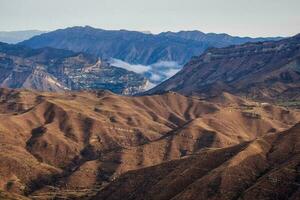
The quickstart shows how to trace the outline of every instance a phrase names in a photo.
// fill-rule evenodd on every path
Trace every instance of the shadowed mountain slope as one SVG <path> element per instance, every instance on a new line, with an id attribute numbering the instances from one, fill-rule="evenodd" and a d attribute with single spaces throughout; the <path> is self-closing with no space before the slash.
<path id="1" fill-rule="evenodd" d="M 182 70 L 172 77 L 148 92 L 148 94 L 160 93 L 169 90 L 178 92 L 187 95 L 198 95 L 202 97 L 213 97 L 223 92 L 227 92 L 260 100 L 277 101 L 295 100 L 299 99 L 300 79 L 300 34 L 294 37 L 274 42 L 248 43 L 243 45 L 217 49 L 211 49 L 207 51 L 201 56 L 193 58 Z"/>

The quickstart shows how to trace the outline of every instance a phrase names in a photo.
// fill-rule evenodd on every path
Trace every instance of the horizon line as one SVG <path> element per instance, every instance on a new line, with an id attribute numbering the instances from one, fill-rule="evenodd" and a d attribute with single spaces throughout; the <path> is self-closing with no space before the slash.
<path id="1" fill-rule="evenodd" d="M 19 32 L 32 31 L 49 32 L 58 31 L 56 30 L 61 30 L 69 28 L 80 27 L 84 28 L 85 27 L 90 27 L 96 29 L 101 29 L 107 31 L 120 31 L 124 30 L 125 31 L 140 32 L 146 34 L 158 35 L 162 33 L 171 32 L 175 33 L 182 32 L 191 32 L 195 31 L 200 32 L 206 34 L 216 34 L 220 35 L 225 34 L 234 37 L 240 37 L 259 38 L 278 37 L 282 38 L 291 37 L 295 36 L 296 35 L 300 33 L 297 33 L 289 35 L 274 35 L 258 36 L 244 35 L 240 35 L 232 34 L 224 32 L 213 32 L 209 31 L 209 32 L 198 30 L 200 29 L 187 29 L 171 30 L 161 31 L 157 32 L 149 30 L 138 30 L 134 29 L 118 28 L 113 29 L 107 28 L 103 28 L 90 25 L 75 25 L 73 26 L 68 26 L 51 29 L 45 30 L 37 28 L 20 29 L 10 30 L 0 30 L 0 32 L 5 32 L 9 33 L 10 32 Z M 145 33 L 148 32 L 150 33 Z"/>

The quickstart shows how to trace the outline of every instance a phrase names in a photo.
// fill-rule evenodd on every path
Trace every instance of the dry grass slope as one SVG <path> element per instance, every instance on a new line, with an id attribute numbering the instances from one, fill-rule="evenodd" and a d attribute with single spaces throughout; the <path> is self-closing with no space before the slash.
<path id="1" fill-rule="evenodd" d="M 115 181 L 110 184 L 96 195 L 92 200 L 136 199 L 155 200 L 170 199 L 175 200 L 230 199 L 287 199 L 294 200 L 299 199 L 300 173 L 299 169 L 300 167 L 300 124 L 282 133 L 270 134 L 259 138 L 253 141 L 240 144 L 232 147 L 213 150 L 205 150 L 189 157 L 147 168 L 128 172 Z"/>
<path id="2" fill-rule="evenodd" d="M 40 93 L 27 91 L 0 89 L 0 96 L 0 171 L 0 189 L 7 192 L 29 196 L 35 199 L 68 198 L 89 198 L 96 195 L 102 188 L 125 173 L 129 171 L 149 167 L 170 161 L 175 169 L 183 160 L 196 159 L 201 155 L 211 154 L 211 164 L 207 164 L 208 169 L 213 169 L 237 157 L 230 154 L 239 155 L 243 152 L 256 153 L 258 147 L 250 147 L 256 142 L 248 143 L 258 138 L 270 137 L 288 129 L 295 125 L 300 119 L 299 112 L 281 107 L 249 101 L 226 93 L 209 101 L 203 101 L 196 97 L 187 97 L 171 92 L 160 95 L 133 97 L 119 96 L 106 91 L 62 93 Z M 268 166 L 264 163 L 259 170 Z M 228 150 L 230 155 L 222 156 Z M 161 193 L 162 197 L 170 195 Z M 251 149 L 241 151 L 241 148 Z M 214 154 L 220 155 L 215 159 Z M 184 182 L 179 181 L 175 186 Z"/>

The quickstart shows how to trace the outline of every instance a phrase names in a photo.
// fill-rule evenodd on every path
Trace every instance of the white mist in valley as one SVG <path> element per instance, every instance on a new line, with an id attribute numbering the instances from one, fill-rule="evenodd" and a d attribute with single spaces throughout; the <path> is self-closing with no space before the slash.
<path id="1" fill-rule="evenodd" d="M 152 65 L 131 64 L 121 60 L 119 59 L 113 58 L 109 61 L 112 66 L 113 66 L 121 68 L 141 74 L 145 76 L 150 82 L 149 89 L 150 89 L 165 80 L 168 79 L 174 75 L 183 68 L 181 64 L 180 66 L 177 62 L 173 61 L 160 61 L 156 63 L 150 64 Z"/>

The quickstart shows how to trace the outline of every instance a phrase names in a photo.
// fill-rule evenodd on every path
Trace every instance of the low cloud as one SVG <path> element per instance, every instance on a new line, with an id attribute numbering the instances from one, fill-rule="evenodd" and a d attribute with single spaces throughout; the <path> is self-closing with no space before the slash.
<path id="1" fill-rule="evenodd" d="M 174 75 L 183 68 L 182 67 L 182 66 L 177 63 L 178 62 L 172 61 L 162 61 L 149 65 L 144 65 L 136 64 L 138 65 L 128 63 L 118 59 L 112 59 L 110 60 L 110 64 L 114 66 L 118 67 L 141 74 L 148 78 L 151 83 L 151 87 L 153 87 L 158 84 Z"/>
<path id="2" fill-rule="evenodd" d="M 180 66 L 177 62 L 173 61 L 161 61 L 156 63 L 155 63 L 150 66 L 152 66 L 156 68 L 162 67 L 162 66 L 166 68 L 182 68 L 182 66 Z"/>
<path id="3" fill-rule="evenodd" d="M 130 64 L 121 60 L 117 59 L 111 59 L 110 62 L 111 65 L 121 68 L 123 68 L 129 71 L 134 71 L 132 72 L 138 73 L 140 74 L 148 71 L 149 69 L 149 67 L 147 66 L 137 64 L 139 65 L 136 65 Z"/>
<path id="4" fill-rule="evenodd" d="M 173 76 L 178 72 L 181 70 L 179 69 L 171 69 L 167 72 L 166 73 L 167 77 L 169 77 L 169 78 Z"/>
<path id="5" fill-rule="evenodd" d="M 161 81 L 162 77 L 158 74 L 152 73 L 150 77 L 150 80 L 155 82 L 156 81 Z"/>

